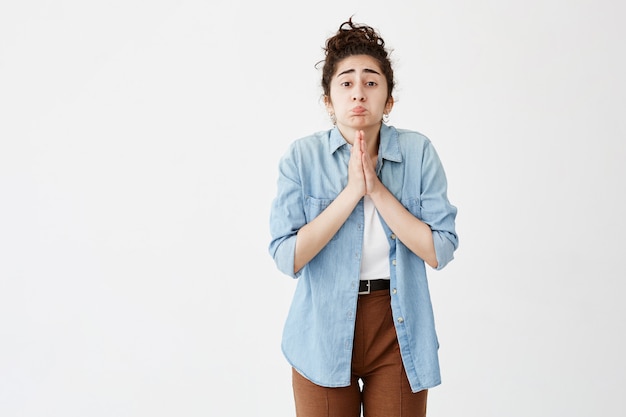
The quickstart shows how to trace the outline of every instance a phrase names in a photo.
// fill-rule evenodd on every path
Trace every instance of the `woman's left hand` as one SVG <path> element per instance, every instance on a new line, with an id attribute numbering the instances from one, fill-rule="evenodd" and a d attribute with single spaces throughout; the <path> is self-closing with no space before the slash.
<path id="1" fill-rule="evenodd" d="M 361 131 L 361 135 L 357 135 L 358 146 L 360 147 L 362 155 L 362 162 L 363 172 L 365 180 L 365 193 L 368 195 L 373 193 L 376 189 L 380 183 L 380 181 L 376 174 L 375 169 L 375 164 L 367 150 L 367 145 L 365 141 L 363 133 Z"/>

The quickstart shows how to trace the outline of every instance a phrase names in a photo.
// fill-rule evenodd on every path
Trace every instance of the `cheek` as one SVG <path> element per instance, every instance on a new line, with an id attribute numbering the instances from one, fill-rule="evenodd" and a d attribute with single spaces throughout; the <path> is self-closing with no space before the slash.
<path id="1" fill-rule="evenodd" d="M 329 97 L 329 102 L 332 103 L 337 102 L 337 101 L 341 96 L 340 92 L 335 88 L 331 88 L 330 94 Z"/>

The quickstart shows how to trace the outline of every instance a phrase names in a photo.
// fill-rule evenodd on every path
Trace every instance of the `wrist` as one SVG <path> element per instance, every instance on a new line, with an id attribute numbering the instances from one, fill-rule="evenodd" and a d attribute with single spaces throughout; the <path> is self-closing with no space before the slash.
<path id="1" fill-rule="evenodd" d="M 378 180 L 375 185 L 372 189 L 368 194 L 374 203 L 376 203 L 384 198 L 385 193 L 388 192 L 385 186 Z"/>
<path id="2" fill-rule="evenodd" d="M 360 200 L 363 196 L 364 194 L 359 187 L 353 186 L 352 187 L 349 183 L 341 193 L 345 198 L 356 205 Z"/>

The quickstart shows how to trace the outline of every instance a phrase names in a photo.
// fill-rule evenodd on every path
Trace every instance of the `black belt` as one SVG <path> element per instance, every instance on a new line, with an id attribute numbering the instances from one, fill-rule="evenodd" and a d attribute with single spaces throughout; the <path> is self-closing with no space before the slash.
<path id="1" fill-rule="evenodd" d="M 390 287 L 390 279 L 377 279 L 375 280 L 360 280 L 359 290 L 359 294 L 368 294 L 373 291 L 384 290 L 388 290 Z"/>

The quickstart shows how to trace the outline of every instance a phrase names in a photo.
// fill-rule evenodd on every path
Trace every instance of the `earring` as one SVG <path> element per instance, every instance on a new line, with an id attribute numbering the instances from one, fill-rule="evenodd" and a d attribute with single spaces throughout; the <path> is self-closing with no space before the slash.
<path id="1" fill-rule="evenodd" d="M 384 112 L 382 121 L 386 124 L 388 123 L 389 119 L 389 114 Z"/>
<path id="2" fill-rule="evenodd" d="M 334 113 L 329 112 L 329 116 L 331 121 L 333 125 L 336 125 L 337 119 L 336 121 L 336 117 Z"/>

